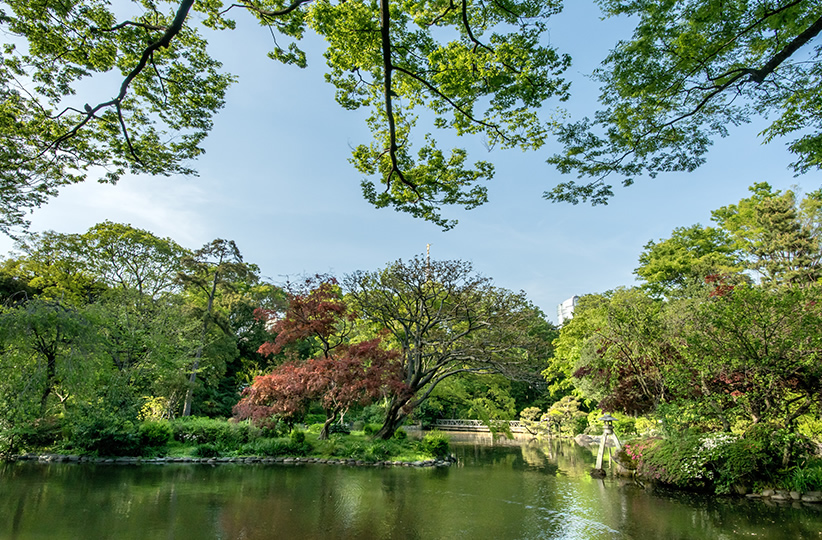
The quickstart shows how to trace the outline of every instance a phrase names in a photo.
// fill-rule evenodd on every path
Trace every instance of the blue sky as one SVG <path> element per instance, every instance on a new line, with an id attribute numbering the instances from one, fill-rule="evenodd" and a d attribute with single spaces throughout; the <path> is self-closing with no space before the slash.
<path id="1" fill-rule="evenodd" d="M 633 284 L 637 257 L 648 240 L 668 237 L 675 227 L 710 222 L 710 211 L 746 196 L 748 186 L 765 180 L 780 190 L 798 186 L 805 192 L 821 187 L 818 171 L 795 178 L 787 166 L 791 159 L 782 140 L 763 146 L 756 135 L 763 123 L 732 129 L 729 138 L 716 141 L 705 165 L 693 173 L 677 173 L 642 179 L 629 189 L 618 188 L 609 206 L 557 205 L 544 200 L 541 193 L 568 179 L 544 163 L 553 148 L 528 153 L 494 150 L 489 155 L 478 138 L 455 141 L 469 150 L 471 160 L 488 159 L 496 165 L 496 177 L 488 183 L 490 203 L 474 210 L 450 209 L 445 216 L 458 219 L 460 224 L 450 232 L 388 209 L 376 210 L 362 199 L 359 184 L 362 177 L 348 162 L 351 147 L 370 141 L 361 113 L 342 110 L 333 100 L 334 88 L 323 82 L 320 42 L 308 39 L 309 68 L 305 70 L 276 64 L 264 56 L 272 42 L 267 30 L 238 15 L 238 30 L 215 37 L 211 53 L 238 77 L 205 145 L 207 152 L 195 165 L 201 176 L 193 178 L 129 177 L 115 187 L 89 182 L 64 189 L 60 196 L 31 215 L 32 229 L 80 232 L 105 219 L 141 227 L 195 249 L 215 238 L 235 239 L 247 261 L 259 264 L 263 275 L 277 282 L 302 274 L 329 273 L 340 275 L 359 269 L 375 270 L 394 260 L 424 253 L 429 242 L 433 258 L 469 260 L 477 271 L 509 289 L 522 290 L 555 322 L 557 304 L 569 297 Z M 551 23 L 550 41 L 575 59 L 568 75 L 573 80 L 572 99 L 565 105 L 572 117 L 594 114 L 598 87 L 586 78 L 617 40 L 631 35 L 628 20 L 603 20 L 592 1 L 575 0 Z M 0 254 L 12 249 L 12 240 L 1 238 Z"/>

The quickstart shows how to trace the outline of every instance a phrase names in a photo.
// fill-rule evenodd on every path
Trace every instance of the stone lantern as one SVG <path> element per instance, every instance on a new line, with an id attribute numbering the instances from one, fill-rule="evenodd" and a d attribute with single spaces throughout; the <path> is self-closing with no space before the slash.
<path id="1" fill-rule="evenodd" d="M 609 414 L 606 414 L 598 419 L 603 421 L 604 425 L 602 438 L 601 439 L 597 457 L 595 470 L 602 472 L 602 464 L 605 448 L 609 437 L 613 438 L 615 447 L 619 450 L 621 450 L 621 446 L 613 428 L 613 422 L 618 420 Z M 611 458 L 609 448 L 609 462 Z"/>

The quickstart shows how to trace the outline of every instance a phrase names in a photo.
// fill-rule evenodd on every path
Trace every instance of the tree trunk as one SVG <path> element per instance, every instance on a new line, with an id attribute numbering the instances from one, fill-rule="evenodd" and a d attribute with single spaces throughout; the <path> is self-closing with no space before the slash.
<path id="1" fill-rule="evenodd" d="M 329 437 L 329 431 L 331 425 L 337 417 L 337 410 L 326 410 L 326 419 L 323 426 L 322 430 L 318 436 L 318 440 L 327 440 Z"/>
<path id="2" fill-rule="evenodd" d="M 206 336 L 207 327 L 207 322 L 204 322 L 200 345 L 199 345 L 195 354 L 195 358 L 189 378 L 189 384 L 186 393 L 182 415 L 183 417 L 187 417 L 191 415 L 191 411 L 193 400 L 193 392 L 197 377 L 197 373 L 199 366 L 199 362 L 202 357 L 203 349 Z"/>
<path id="3" fill-rule="evenodd" d="M 189 379 L 189 385 L 186 394 L 182 417 L 190 416 L 192 406 L 194 385 L 196 382 L 197 371 L 205 343 L 210 319 L 213 309 L 214 300 L 216 296 L 216 291 L 219 278 L 219 271 L 215 271 L 210 293 L 207 299 L 207 308 L 203 320 L 203 326 L 201 334 L 201 340 L 195 355 L 195 359 Z"/>
<path id="4" fill-rule="evenodd" d="M 186 393 L 182 416 L 187 417 L 191 415 L 191 411 L 193 399 L 193 391 L 196 380 L 196 376 L 199 365 L 200 352 L 198 349 L 198 353 L 195 359 L 189 379 L 189 384 Z"/>
<path id="5" fill-rule="evenodd" d="M 47 355 L 46 376 L 46 380 L 44 389 L 41 395 L 40 406 L 40 415 L 41 417 L 45 416 L 47 408 L 47 402 L 48 398 L 52 392 L 56 383 L 56 356 Z"/>
<path id="6" fill-rule="evenodd" d="M 407 400 L 402 400 L 395 398 L 393 398 L 386 413 L 386 417 L 382 427 L 375 435 L 375 438 L 385 440 L 392 438 L 395 432 L 403 423 L 408 414 L 402 413 L 402 408 L 405 404 Z"/>

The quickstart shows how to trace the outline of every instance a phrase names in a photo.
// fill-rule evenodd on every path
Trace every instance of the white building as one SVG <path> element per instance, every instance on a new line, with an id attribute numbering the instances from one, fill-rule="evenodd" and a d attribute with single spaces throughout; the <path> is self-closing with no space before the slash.
<path id="1" fill-rule="evenodd" d="M 566 320 L 570 320 L 573 316 L 574 309 L 578 302 L 579 296 L 575 295 L 558 305 L 557 310 L 557 316 L 558 326 L 561 327 Z"/>

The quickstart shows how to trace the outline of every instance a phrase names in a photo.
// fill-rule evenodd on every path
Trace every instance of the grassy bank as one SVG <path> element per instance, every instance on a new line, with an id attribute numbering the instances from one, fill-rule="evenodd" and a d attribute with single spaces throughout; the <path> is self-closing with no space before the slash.
<path id="1" fill-rule="evenodd" d="M 193 457 L 200 458 L 249 456 L 272 457 L 284 456 L 335 459 L 353 459 L 365 461 L 420 461 L 445 457 L 448 453 L 448 438 L 440 432 L 429 432 L 420 440 L 409 438 L 404 430 L 398 430 L 394 438 L 385 441 L 374 439 L 375 426 L 365 425 L 358 430 L 339 429 L 326 440 L 318 439 L 322 424 L 297 427 L 293 429 L 282 426 L 275 428 L 261 428 L 249 423 L 206 418 L 191 417 L 165 421 L 152 421 L 117 429 L 106 426 L 71 434 L 69 438 L 57 438 L 53 440 L 41 433 L 20 440 L 15 453 L 46 452 L 101 457 L 133 456 L 138 457 Z"/>

